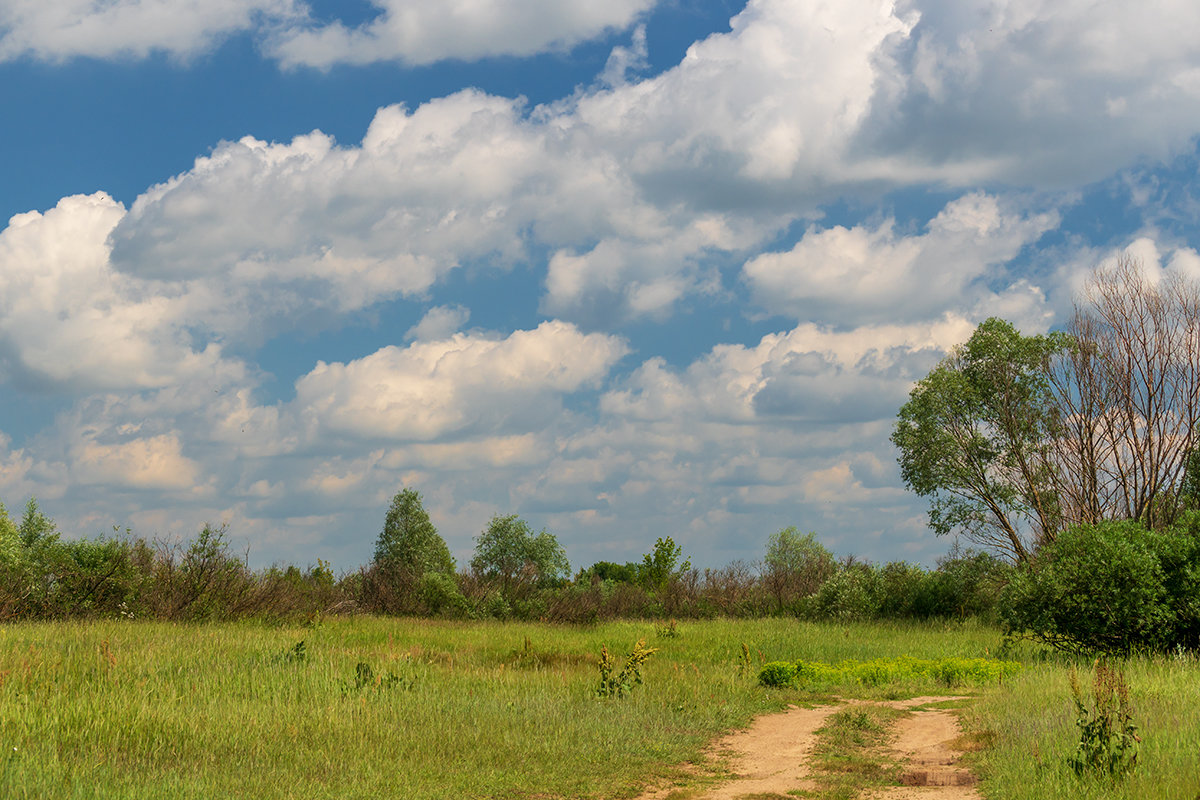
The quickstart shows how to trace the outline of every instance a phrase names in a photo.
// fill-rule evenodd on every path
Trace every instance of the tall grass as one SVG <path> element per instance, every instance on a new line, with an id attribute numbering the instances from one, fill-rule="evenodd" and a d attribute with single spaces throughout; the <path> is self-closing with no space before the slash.
<path id="1" fill-rule="evenodd" d="M 801 696 L 765 691 L 738 666 L 743 641 L 758 661 L 786 656 L 837 659 L 889 652 L 927 656 L 976 655 L 999 637 L 991 630 L 967 626 L 949 635 L 939 626 L 899 625 L 822 626 L 786 620 L 680 623 L 675 636 L 657 636 L 655 624 L 626 622 L 583 628 L 517 623 L 458 623 L 362 618 L 329 620 L 318 628 L 271 628 L 249 623 L 176 624 L 119 621 L 20 624 L 0 628 L 0 796 L 8 798 L 283 797 L 611 797 L 632 796 L 644 783 L 672 774 L 675 765 L 699 759 L 704 744 L 720 733 Z M 644 685 L 620 700 L 596 698 L 600 647 L 622 655 L 642 637 L 659 650 L 643 665 Z M 358 686 L 358 664 L 369 665 L 374 681 Z"/>
<path id="2" fill-rule="evenodd" d="M 975 732 L 992 731 L 995 745 L 977 756 L 985 797 L 1001 800 L 1041 800 L 1048 797 L 1067 797 L 1100 800 L 1192 800 L 1200 794 L 1200 663 L 1195 658 L 1141 657 L 1116 662 L 1125 672 L 1141 741 L 1137 767 L 1127 777 L 1114 779 L 1098 774 L 1079 776 L 1067 765 L 1081 738 L 1070 688 L 1070 669 L 1075 666 L 1086 689 L 1091 684 L 1091 662 L 1054 656 L 1042 663 L 1031 665 L 1010 681 L 1005 691 L 988 694 L 966 711 L 966 722 Z"/>
<path id="3" fill-rule="evenodd" d="M 838 662 L 907 656 L 925 659 L 994 657 L 1002 639 L 995 629 L 971 623 L 815 624 L 786 619 L 680 622 L 670 636 L 653 622 L 619 622 L 587 627 L 518 623 L 337 618 L 312 628 L 239 623 L 177 624 L 126 620 L 11 624 L 0 627 L 0 798 L 342 798 L 347 797 L 614 798 L 635 796 L 644 785 L 671 777 L 700 780 L 718 768 L 702 758 L 706 742 L 764 712 L 822 697 L 796 690 L 769 690 L 758 686 L 757 670 L 767 660 Z M 980 697 L 966 711 L 971 729 L 994 732 L 995 747 L 978 755 L 985 796 L 997 800 L 1064 796 L 1106 798 L 1193 798 L 1200 783 L 1200 690 L 1194 661 L 1136 660 L 1125 664 L 1143 741 L 1137 771 L 1116 787 L 1076 779 L 1065 758 L 1078 740 L 1066 659 L 1026 646 L 1005 652 L 1025 667 L 998 687 L 971 688 Z M 658 650 L 642 665 L 643 684 L 622 698 L 597 698 L 599 650 L 622 657 L 640 638 Z M 838 692 L 928 693 L 935 683 L 872 688 L 837 687 Z M 743 667 L 743 643 L 755 668 Z"/>

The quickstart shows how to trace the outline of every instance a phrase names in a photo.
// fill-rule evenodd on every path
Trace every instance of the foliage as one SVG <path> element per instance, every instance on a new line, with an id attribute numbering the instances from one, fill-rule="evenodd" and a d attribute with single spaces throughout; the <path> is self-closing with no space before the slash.
<path id="1" fill-rule="evenodd" d="M 420 494 L 410 487 L 396 494 L 386 514 L 384 526 L 377 540 L 373 562 L 418 578 L 426 573 L 434 573 L 451 576 L 455 573 L 455 563 L 443 538 L 438 534 L 422 504 Z"/>
<path id="2" fill-rule="evenodd" d="M 452 577 L 436 572 L 427 572 L 422 576 L 419 588 L 419 597 L 427 612 L 432 615 L 453 618 L 466 618 L 470 612 L 469 604 Z"/>
<path id="3" fill-rule="evenodd" d="M 643 561 L 638 567 L 638 580 L 645 588 L 662 590 L 673 580 L 677 580 L 692 568 L 690 560 L 684 559 L 681 564 L 682 547 L 677 545 L 671 537 L 658 537 L 656 541 L 653 550 L 643 556 Z"/>
<path id="4" fill-rule="evenodd" d="M 1077 713 L 1076 723 L 1080 732 L 1080 739 L 1077 749 L 1068 757 L 1068 764 L 1076 774 L 1097 773 L 1114 778 L 1121 777 L 1133 770 L 1137 763 L 1139 739 L 1129 698 L 1129 689 L 1124 673 L 1098 661 L 1095 667 L 1092 708 L 1088 708 L 1074 668 L 1070 674 L 1071 690 Z"/>
<path id="5" fill-rule="evenodd" d="M 1002 603 L 1002 620 L 1009 634 L 1028 636 L 1061 649 L 1080 652 L 1126 654 L 1137 651 L 1193 650 L 1200 646 L 1200 538 L 1195 531 L 1196 519 L 1189 518 L 1192 528 L 1173 527 L 1163 531 L 1150 531 L 1137 521 L 1105 522 L 1071 527 L 1039 552 L 1037 560 L 1012 576 Z"/>
<path id="6" fill-rule="evenodd" d="M 641 669 L 646 660 L 657 651 L 657 648 L 646 648 L 644 639 L 638 641 L 626 657 L 618 672 L 616 659 L 609 653 L 607 645 L 602 646 L 599 664 L 600 680 L 596 691 L 597 697 L 623 697 L 631 691 L 633 686 L 643 684 Z"/>
<path id="7" fill-rule="evenodd" d="M 471 569 L 486 579 L 500 583 L 502 596 L 507 599 L 527 592 L 530 588 L 549 586 L 566 580 L 571 573 L 564 549 L 553 535 L 543 530 L 535 535 L 527 523 L 515 515 L 494 516 L 485 530 L 477 537 L 475 554 L 470 563 Z"/>
<path id="8" fill-rule="evenodd" d="M 795 527 L 788 527 L 770 536 L 764 563 L 763 579 L 775 599 L 777 611 L 782 612 L 788 607 L 793 607 L 797 599 L 813 595 L 836 570 L 836 563 L 831 552 L 817 541 L 814 532 L 801 536 Z"/>
<path id="9" fill-rule="evenodd" d="M 452 591 L 445 584 L 453 582 L 455 563 L 445 542 L 436 530 L 423 506 L 418 491 L 408 488 L 395 495 L 386 515 L 384 526 L 377 539 L 373 562 L 364 574 L 367 607 L 386 613 L 442 613 L 448 605 L 461 606 L 454 598 L 457 588 Z"/>
<path id="10" fill-rule="evenodd" d="M 901 474 L 905 484 L 919 495 L 930 499 L 929 518 L 931 527 L 940 536 L 957 530 L 969 539 L 1023 561 L 1029 557 L 1031 545 L 1053 537 L 1060 524 L 1052 474 L 1050 443 L 1056 435 L 1058 424 L 1047 369 L 1050 360 L 1071 345 L 1065 334 L 1024 337 L 1009 323 L 993 317 L 980 324 L 970 339 L 945 359 L 912 390 L 908 401 L 901 409 L 891 439 L 900 451 Z"/>

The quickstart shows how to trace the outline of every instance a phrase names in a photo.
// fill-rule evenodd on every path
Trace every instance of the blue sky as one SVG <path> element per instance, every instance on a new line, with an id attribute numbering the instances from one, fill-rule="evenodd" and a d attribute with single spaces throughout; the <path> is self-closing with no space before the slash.
<path id="1" fill-rule="evenodd" d="M 912 384 L 987 316 L 1003 316 L 1030 333 L 1059 324 L 1087 272 L 1126 251 L 1153 274 L 1169 269 L 1200 278 L 1195 181 L 1200 114 L 1200 7 L 1180 1 L 968 0 L 663 0 L 358 0 L 0 0 L 0 450 L 0 496 L 13 511 L 33 494 L 69 535 L 94 536 L 121 526 L 148 537 L 188 536 L 206 521 L 226 523 L 253 563 L 330 561 L 347 570 L 367 560 L 392 494 L 414 486 L 461 564 L 492 514 L 516 513 L 558 535 L 574 566 L 639 558 L 658 536 L 673 536 L 700 567 L 761 558 L 769 533 L 794 524 L 842 555 L 931 563 L 950 546 L 926 530 L 924 503 L 904 491 L 887 434 Z"/>

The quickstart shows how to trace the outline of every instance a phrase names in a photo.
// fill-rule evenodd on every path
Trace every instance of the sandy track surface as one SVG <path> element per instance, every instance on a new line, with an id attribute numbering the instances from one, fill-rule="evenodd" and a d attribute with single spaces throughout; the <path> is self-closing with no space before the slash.
<path id="1" fill-rule="evenodd" d="M 813 788 L 808 760 L 816 741 L 816 733 L 830 715 L 846 705 L 868 703 L 863 700 L 849 703 L 805 709 L 793 707 L 783 713 L 760 716 L 748 729 L 724 737 L 713 746 L 714 756 L 728 758 L 735 777 L 702 793 L 688 794 L 689 800 L 736 800 L 745 796 L 786 798 L 791 790 Z M 960 765 L 960 754 L 949 747 L 960 734 L 957 718 L 949 711 L 921 709 L 923 705 L 962 698 L 925 696 L 903 701 L 880 703 L 894 708 L 913 709 L 912 716 L 898 721 L 891 755 L 904 763 L 904 786 L 887 788 L 870 796 L 879 800 L 978 800 L 974 775 Z M 665 800 L 674 787 L 662 787 L 642 793 L 636 800 Z"/>
<path id="2" fill-rule="evenodd" d="M 815 734 L 830 715 L 843 706 L 837 705 L 805 709 L 794 707 L 782 713 L 764 715 L 757 718 L 748 729 L 731 734 L 718 741 L 713 749 L 716 756 L 729 758 L 735 778 L 694 797 L 698 800 L 732 800 L 748 795 L 779 795 L 785 797 L 788 790 L 812 787 L 805 782 L 808 775 L 808 756 L 816 740 Z M 639 796 L 638 800 L 663 800 L 674 789 L 667 787 L 650 791 Z"/>
<path id="3" fill-rule="evenodd" d="M 887 704 L 896 707 L 915 709 L 911 716 L 898 721 L 895 730 L 896 738 L 891 747 L 893 757 L 905 764 L 901 780 L 905 785 L 901 787 L 893 787 L 871 795 L 878 800 L 917 800 L 923 798 L 934 800 L 979 800 L 980 796 L 975 788 L 977 777 L 961 764 L 961 753 L 949 745 L 962 734 L 957 717 L 949 711 L 915 708 L 928 703 L 961 698 L 917 698 L 900 704 Z"/>

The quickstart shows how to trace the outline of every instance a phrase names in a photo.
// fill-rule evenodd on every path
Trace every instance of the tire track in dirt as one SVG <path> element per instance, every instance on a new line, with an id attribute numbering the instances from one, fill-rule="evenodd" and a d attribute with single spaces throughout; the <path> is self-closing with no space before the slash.
<path id="1" fill-rule="evenodd" d="M 961 764 L 961 754 L 950 746 L 960 735 L 957 717 L 949 711 L 920 708 L 929 704 L 965 699 L 952 696 L 925 696 L 903 701 L 882 702 L 856 701 L 812 708 L 791 707 L 786 712 L 759 716 L 749 728 L 719 739 L 710 751 L 714 757 L 728 759 L 734 778 L 701 792 L 685 792 L 689 800 L 736 800 L 743 797 L 788 797 L 789 791 L 815 788 L 808 759 L 817 741 L 816 733 L 833 713 L 849 705 L 880 705 L 912 711 L 911 716 L 897 721 L 889 754 L 904 765 L 902 782 L 907 785 L 877 791 L 869 796 L 875 800 L 979 800 L 975 776 Z M 635 800 L 664 800 L 679 787 L 663 787 L 645 791 Z"/>

